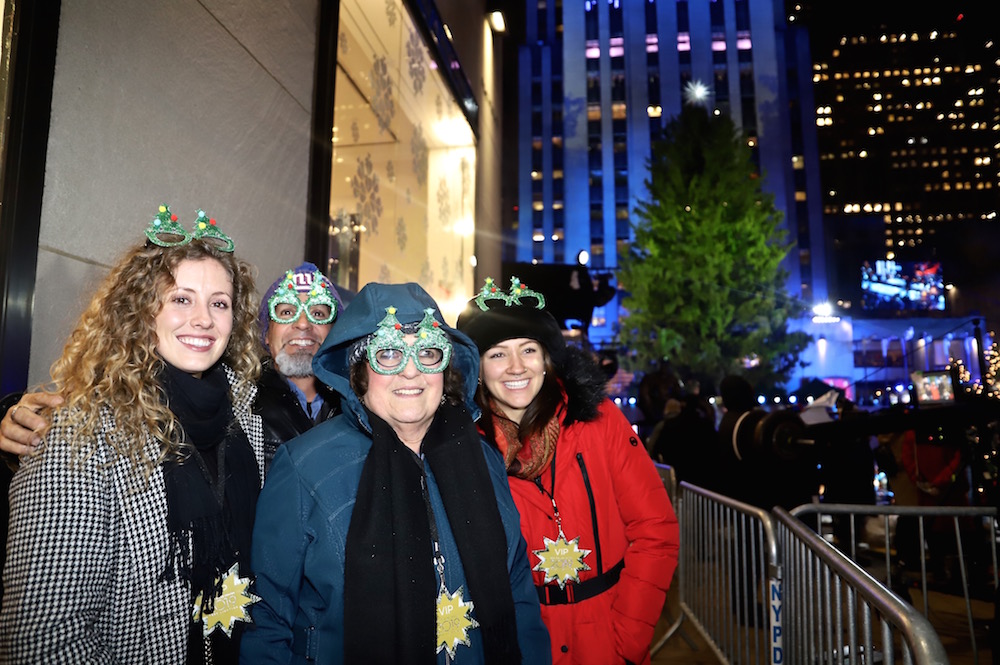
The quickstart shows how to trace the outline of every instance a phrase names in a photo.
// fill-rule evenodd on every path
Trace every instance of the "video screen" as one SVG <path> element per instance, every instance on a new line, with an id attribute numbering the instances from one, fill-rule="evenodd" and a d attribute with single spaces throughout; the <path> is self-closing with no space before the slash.
<path id="1" fill-rule="evenodd" d="M 955 402 L 955 392 L 953 380 L 950 372 L 946 371 L 938 372 L 917 372 L 911 376 L 913 383 L 915 396 L 917 404 L 926 406 L 931 405 L 950 404 Z"/>
<path id="2" fill-rule="evenodd" d="M 940 262 L 899 262 L 892 260 L 878 260 L 873 262 L 864 261 L 861 269 L 862 309 L 869 312 L 912 311 L 944 311 L 946 302 Z"/>

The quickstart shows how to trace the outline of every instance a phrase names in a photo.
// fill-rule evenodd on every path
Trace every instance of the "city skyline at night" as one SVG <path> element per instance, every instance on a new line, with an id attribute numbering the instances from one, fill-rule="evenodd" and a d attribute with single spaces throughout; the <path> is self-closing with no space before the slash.
<path id="1" fill-rule="evenodd" d="M 593 272 L 613 271 L 630 240 L 631 213 L 645 196 L 645 165 L 660 128 L 679 111 L 687 92 L 699 87 L 711 112 L 728 114 L 743 131 L 764 179 L 763 188 L 774 196 L 793 247 L 786 260 L 789 294 L 811 306 L 831 302 L 835 316 L 814 316 L 803 328 L 825 343 L 809 350 L 806 373 L 853 382 L 870 373 L 869 345 L 886 347 L 879 360 L 887 366 L 899 363 L 912 339 L 934 339 L 941 349 L 924 351 L 922 364 L 937 365 L 970 354 L 963 346 L 972 329 L 946 333 L 954 317 L 980 317 L 992 321 L 1000 310 L 998 278 L 988 273 L 1000 242 L 994 205 L 998 181 L 998 130 L 997 51 L 989 36 L 996 10 L 982 2 L 916 11 L 902 3 L 823 3 L 782 6 L 769 0 L 657 0 L 568 3 L 530 0 L 525 4 L 524 41 L 520 56 L 516 217 L 506 223 L 505 261 L 573 264 L 585 250 Z M 949 291 L 927 295 L 936 306 L 880 312 L 861 308 L 863 263 L 895 259 L 904 262 L 936 262 Z M 590 341 L 598 345 L 612 343 L 620 313 L 616 299 L 595 310 Z"/>
<path id="2" fill-rule="evenodd" d="M 897 3 L 889 2 L 866 8 L 854 2 L 835 11 L 828 3 L 794 3 L 788 19 L 805 27 L 810 35 L 824 214 L 829 230 L 831 292 L 856 316 L 865 314 L 857 306 L 859 267 L 870 261 L 938 262 L 948 288 L 947 313 L 958 316 L 980 313 L 995 321 L 997 312 L 989 271 L 997 245 L 997 188 L 1000 181 L 1000 97 L 997 90 L 998 52 L 993 37 L 998 11 L 984 2 L 939 4 L 916 13 Z M 905 305 L 895 315 L 907 315 Z"/>

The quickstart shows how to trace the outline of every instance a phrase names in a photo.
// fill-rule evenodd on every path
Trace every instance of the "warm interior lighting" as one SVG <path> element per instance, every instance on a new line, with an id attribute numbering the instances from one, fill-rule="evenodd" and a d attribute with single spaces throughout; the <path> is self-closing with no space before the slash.
<path id="1" fill-rule="evenodd" d="M 471 217 L 465 217 L 456 221 L 453 227 L 453 232 L 463 237 L 471 237 L 475 231 L 475 223 Z"/>
<path id="2" fill-rule="evenodd" d="M 502 11 L 497 10 L 491 12 L 489 15 L 489 22 L 492 28 L 495 33 L 504 33 L 506 30 L 505 20 Z"/>
<path id="3" fill-rule="evenodd" d="M 436 136 L 444 145 L 453 147 L 462 146 L 468 146 L 474 144 L 474 137 L 471 129 L 468 123 L 464 118 L 458 117 L 441 119 L 435 123 L 433 128 Z"/>

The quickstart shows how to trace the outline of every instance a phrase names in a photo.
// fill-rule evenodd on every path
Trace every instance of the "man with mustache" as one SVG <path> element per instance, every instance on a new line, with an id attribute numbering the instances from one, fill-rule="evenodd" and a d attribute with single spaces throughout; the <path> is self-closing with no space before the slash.
<path id="1" fill-rule="evenodd" d="M 262 298 L 259 313 L 261 341 L 270 357 L 265 362 L 253 408 L 263 418 L 265 457 L 268 466 L 278 446 L 340 412 L 340 397 L 316 379 L 312 370 L 312 358 L 330 331 L 343 306 L 342 298 L 332 283 L 314 264 L 305 262 L 272 283 Z M 40 408 L 58 406 L 63 401 L 58 396 L 40 392 L 27 393 L 7 411 L 0 423 L 0 451 L 17 455 L 28 453 L 41 441 L 41 434 L 48 424 L 37 412 Z M 13 402 L 10 396 L 3 401 Z"/>
<path id="2" fill-rule="evenodd" d="M 336 318 L 343 308 L 341 297 L 332 283 L 311 263 L 305 262 L 273 283 L 262 298 L 259 314 L 261 340 L 270 357 L 264 364 L 253 411 L 261 416 L 264 424 L 265 458 L 268 467 L 278 446 L 340 412 L 340 396 L 314 377 L 312 366 L 313 358 L 333 326 Z"/>

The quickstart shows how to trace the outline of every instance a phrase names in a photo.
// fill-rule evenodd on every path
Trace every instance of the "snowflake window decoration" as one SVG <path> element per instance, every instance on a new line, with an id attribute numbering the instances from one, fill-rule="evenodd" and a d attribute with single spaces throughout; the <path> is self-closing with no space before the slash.
<path id="1" fill-rule="evenodd" d="M 370 152 L 364 160 L 357 158 L 358 166 L 356 174 L 352 179 L 352 188 L 359 221 L 374 233 L 378 233 L 378 221 L 383 211 L 383 207 L 379 189 L 379 179 L 374 170 Z"/>
<path id="2" fill-rule="evenodd" d="M 407 241 L 406 225 L 404 218 L 400 217 L 397 221 L 396 228 L 396 236 L 397 244 L 401 252 L 406 251 Z"/>
<path id="3" fill-rule="evenodd" d="M 410 144 L 413 163 L 413 170 L 417 180 L 418 185 L 422 186 L 426 183 L 428 174 L 428 162 L 429 152 L 427 142 L 423 134 L 422 125 L 417 124 L 414 128 Z"/>
<path id="4" fill-rule="evenodd" d="M 418 35 L 415 31 L 410 31 L 409 37 L 407 41 L 406 48 L 409 75 L 412 81 L 414 93 L 418 95 L 422 93 L 423 87 L 427 76 L 424 64 L 424 51 L 423 46 Z"/>
<path id="5" fill-rule="evenodd" d="M 376 117 L 381 133 L 389 129 L 395 112 L 395 105 L 392 95 L 392 83 L 385 57 L 381 55 L 374 60 L 370 74 L 373 91 L 373 97 L 371 101 L 372 110 Z"/>
<path id="6" fill-rule="evenodd" d="M 438 221 L 442 227 L 446 226 L 451 217 L 451 213 L 450 194 L 448 184 L 446 178 L 440 178 L 437 193 L 438 215 Z"/>

